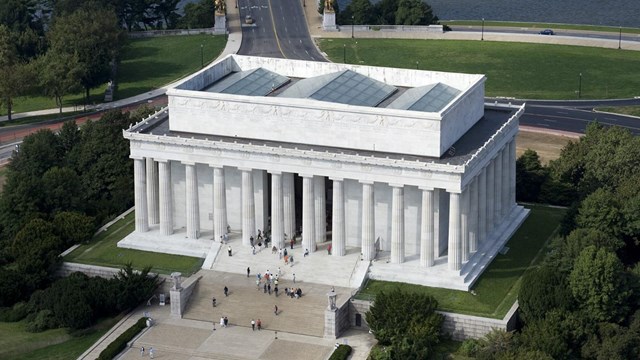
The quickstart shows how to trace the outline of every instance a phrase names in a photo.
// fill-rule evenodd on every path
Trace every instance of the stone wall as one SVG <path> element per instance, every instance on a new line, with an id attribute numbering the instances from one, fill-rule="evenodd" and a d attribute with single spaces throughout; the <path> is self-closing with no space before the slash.
<path id="1" fill-rule="evenodd" d="M 181 288 L 178 290 L 171 289 L 170 292 L 171 312 L 171 316 L 174 317 L 182 318 L 182 317 L 187 306 L 189 300 L 197 284 L 202 277 L 203 276 L 194 277 L 192 276 L 183 283 Z"/>
<path id="2" fill-rule="evenodd" d="M 325 338 L 336 339 L 345 331 L 351 327 L 350 316 L 351 313 L 350 308 L 350 301 L 346 300 L 341 304 L 337 304 L 338 306 L 336 310 L 325 310 L 325 317 L 324 336 Z"/>
<path id="3" fill-rule="evenodd" d="M 444 321 L 442 327 L 443 332 L 451 335 L 454 340 L 460 341 L 471 338 L 477 339 L 483 337 L 494 329 L 499 329 L 507 331 L 515 330 L 518 306 L 517 300 L 503 319 L 497 319 L 466 315 L 439 311 L 440 314 L 444 315 Z M 351 327 L 368 330 L 369 328 L 365 318 L 365 314 L 373 303 L 369 301 L 353 299 L 349 302 L 350 322 Z M 362 317 L 362 322 L 360 327 L 356 327 L 356 317 L 358 314 Z"/>

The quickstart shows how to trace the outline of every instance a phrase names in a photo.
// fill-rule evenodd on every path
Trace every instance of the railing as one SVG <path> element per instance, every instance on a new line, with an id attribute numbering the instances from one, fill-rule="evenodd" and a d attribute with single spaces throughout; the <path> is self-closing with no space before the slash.
<path id="1" fill-rule="evenodd" d="M 148 37 L 171 36 L 198 35 L 199 34 L 219 34 L 215 30 L 215 28 L 201 28 L 197 29 L 184 29 L 162 30 L 138 31 L 128 33 L 128 38 L 144 38 Z"/>
<path id="2" fill-rule="evenodd" d="M 377 31 L 386 32 L 429 32 L 440 33 L 444 32 L 442 25 L 430 25 L 426 26 L 422 25 L 353 25 L 347 24 L 345 25 L 340 25 L 340 29 L 344 32 L 354 30 L 352 31 L 359 32 Z"/>

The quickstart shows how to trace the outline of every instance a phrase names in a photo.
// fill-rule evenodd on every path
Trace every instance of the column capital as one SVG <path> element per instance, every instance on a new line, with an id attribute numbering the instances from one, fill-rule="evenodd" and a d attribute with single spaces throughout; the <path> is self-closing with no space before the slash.
<path id="1" fill-rule="evenodd" d="M 171 161 L 167 159 L 162 159 L 154 158 L 155 161 L 159 163 L 167 163 Z"/>
<path id="2" fill-rule="evenodd" d="M 137 160 L 146 160 L 146 157 L 137 155 L 129 155 L 130 159 Z"/>
<path id="3" fill-rule="evenodd" d="M 209 167 L 216 169 L 216 168 L 218 169 L 222 169 L 223 167 L 223 165 L 213 164 L 209 164 Z"/>
<path id="4" fill-rule="evenodd" d="M 447 193 L 452 194 L 461 195 L 462 193 L 465 189 L 464 188 L 459 191 L 455 191 L 449 190 L 446 191 Z"/>
<path id="5" fill-rule="evenodd" d="M 196 165 L 196 162 L 186 161 L 182 161 L 180 162 L 184 165 Z"/>
<path id="6" fill-rule="evenodd" d="M 421 189 L 419 190 L 428 191 L 433 191 L 436 189 L 433 187 L 421 186 L 417 188 Z"/>
<path id="7" fill-rule="evenodd" d="M 305 178 L 312 178 L 316 175 L 312 174 L 299 173 L 299 176 Z"/>
<path id="8" fill-rule="evenodd" d="M 330 180 L 335 181 L 344 181 L 344 178 L 338 177 L 329 177 Z"/>
<path id="9" fill-rule="evenodd" d="M 370 185 L 374 185 L 374 181 L 366 180 L 358 180 L 359 183 L 364 184 Z"/>
<path id="10" fill-rule="evenodd" d="M 250 172 L 254 169 L 251 168 L 241 167 L 236 168 L 240 171 L 245 172 Z"/>
<path id="11" fill-rule="evenodd" d="M 284 172 L 272 170 L 267 170 L 268 173 L 274 175 L 282 175 L 283 173 Z"/>
<path id="12" fill-rule="evenodd" d="M 405 186 L 405 184 L 391 183 L 387 184 L 391 187 L 396 188 L 404 188 Z"/>

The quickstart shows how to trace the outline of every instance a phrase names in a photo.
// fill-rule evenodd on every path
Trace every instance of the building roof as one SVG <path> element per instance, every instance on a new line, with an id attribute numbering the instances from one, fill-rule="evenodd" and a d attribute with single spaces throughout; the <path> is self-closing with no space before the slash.
<path id="1" fill-rule="evenodd" d="M 258 68 L 232 73 L 219 81 L 204 89 L 202 91 L 224 93 L 238 95 L 261 96 L 265 96 L 282 86 L 291 80 L 287 77 L 260 67 Z"/>
<path id="2" fill-rule="evenodd" d="M 461 91 L 443 83 L 437 83 L 409 89 L 393 102 L 387 106 L 387 108 L 429 112 L 437 112 L 441 110 L 457 96 L 461 93 Z"/>

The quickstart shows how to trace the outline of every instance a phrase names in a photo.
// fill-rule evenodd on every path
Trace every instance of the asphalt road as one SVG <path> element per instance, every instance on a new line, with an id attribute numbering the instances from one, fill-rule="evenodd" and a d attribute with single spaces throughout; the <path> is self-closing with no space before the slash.
<path id="1" fill-rule="evenodd" d="M 239 0 L 240 17 L 243 22 L 242 29 L 243 33 L 242 43 L 238 53 L 243 55 L 247 55 L 318 61 L 327 61 L 318 51 L 309 34 L 306 21 L 303 12 L 302 1 L 296 0 Z M 248 14 L 254 19 L 254 24 L 244 24 L 244 20 Z M 310 4 L 314 1 L 309 0 Z"/>
<path id="2" fill-rule="evenodd" d="M 589 38 L 628 41 L 636 41 L 640 42 L 640 34 L 630 34 L 610 32 L 583 31 L 566 29 L 553 29 L 556 35 L 539 35 L 542 36 L 563 36 Z M 511 27 L 498 27 L 484 26 L 484 33 L 498 33 L 521 34 L 539 34 L 541 28 Z M 457 26 L 450 26 L 452 31 L 461 32 L 482 32 L 482 26 L 477 26 L 463 25 Z"/>

